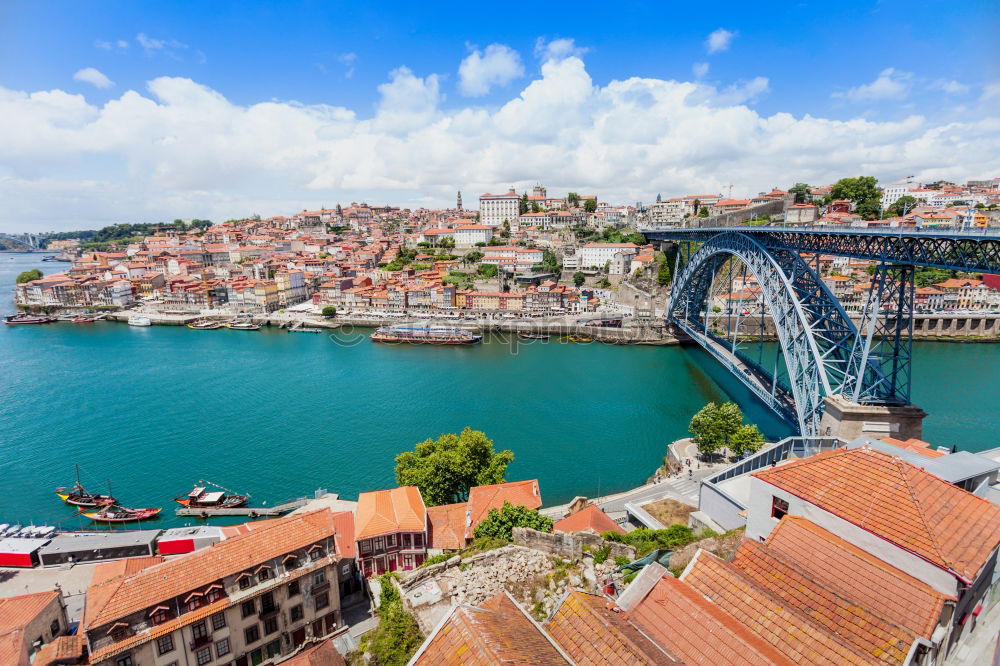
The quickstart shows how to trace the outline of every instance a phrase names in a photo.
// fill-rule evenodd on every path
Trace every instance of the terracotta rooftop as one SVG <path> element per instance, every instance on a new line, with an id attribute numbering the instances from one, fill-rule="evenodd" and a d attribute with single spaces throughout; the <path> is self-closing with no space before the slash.
<path id="1" fill-rule="evenodd" d="M 676 665 L 682 663 L 654 643 L 633 625 L 626 620 L 624 614 L 610 610 L 614 603 L 603 597 L 574 590 L 563 601 L 545 627 L 549 634 L 576 663 L 597 666 L 628 666 L 639 663 Z"/>
<path id="2" fill-rule="evenodd" d="M 428 542 L 428 548 L 438 549 L 455 550 L 463 548 L 466 544 L 465 533 L 465 524 L 467 507 L 466 503 L 453 504 L 430 507 L 426 509 L 429 529 Z"/>
<path id="3" fill-rule="evenodd" d="M 500 593 L 477 607 L 462 605 L 453 608 L 450 614 L 435 630 L 415 657 L 413 663 L 421 665 L 490 666 L 495 664 L 562 665 L 570 663 L 546 635 L 511 599 L 506 593 Z"/>
<path id="4" fill-rule="evenodd" d="M 640 603 L 628 614 L 628 618 L 652 640 L 689 664 L 740 666 L 794 666 L 795 662 L 786 657 L 759 636 L 752 632 L 727 613 L 687 585 L 670 576 L 663 576 Z"/>
<path id="5" fill-rule="evenodd" d="M 5 598 L 0 598 L 0 664 L 15 666 L 26 666 L 29 662 L 23 630 L 60 595 L 56 590 L 42 592 Z"/>
<path id="6" fill-rule="evenodd" d="M 281 662 L 282 666 L 346 666 L 345 660 L 333 644 L 332 641 L 326 640 L 305 649 L 296 655 L 288 659 Z"/>
<path id="7" fill-rule="evenodd" d="M 337 554 L 353 557 L 353 515 L 349 512 L 335 513 L 325 509 L 318 511 L 256 523 L 250 531 L 213 544 L 182 557 L 149 566 L 130 575 L 116 577 L 89 589 L 84 627 L 88 630 L 103 625 L 250 567 L 259 563 L 337 535 Z M 350 543 L 349 556 L 342 547 Z"/>
<path id="8" fill-rule="evenodd" d="M 896 457 L 867 447 L 852 449 L 838 449 L 755 473 L 756 477 L 840 517 L 969 581 L 974 580 L 1000 541 L 1000 507 L 980 498 Z"/>
<path id="9" fill-rule="evenodd" d="M 485 519 L 491 509 L 501 509 L 505 501 L 515 505 L 523 505 L 530 509 L 538 509 L 542 503 L 537 479 L 484 486 L 477 486 L 470 489 L 468 501 L 469 520 L 467 527 L 466 537 L 471 539 L 474 528 Z"/>
<path id="10" fill-rule="evenodd" d="M 913 632 L 887 620 L 872 609 L 844 597 L 824 586 L 772 552 L 765 545 L 745 539 L 737 550 L 731 566 L 741 571 L 744 577 L 782 601 L 786 606 L 794 609 L 815 621 L 829 633 L 865 656 L 867 662 L 892 664 L 905 663 L 909 650 L 916 638 Z"/>
<path id="11" fill-rule="evenodd" d="M 599 534 L 606 531 L 614 531 L 620 534 L 625 534 L 625 530 L 621 527 L 597 506 L 592 504 L 577 512 L 556 522 L 553 526 L 553 530 L 571 534 L 583 532 L 594 534 Z"/>
<path id="12" fill-rule="evenodd" d="M 81 633 L 65 636 L 59 636 L 51 642 L 44 645 L 35 655 L 32 666 L 52 666 L 56 664 L 78 663 L 83 655 L 85 642 Z"/>
<path id="13" fill-rule="evenodd" d="M 426 512 L 424 503 L 419 491 L 414 485 L 399 488 L 363 493 L 359 493 L 356 517 L 356 540 L 398 532 L 424 532 L 426 528 Z"/>
<path id="14" fill-rule="evenodd" d="M 947 453 L 931 448 L 930 443 L 914 438 L 907 439 L 906 441 L 890 437 L 884 437 L 881 441 L 928 458 L 936 458 L 948 455 Z"/>
<path id="15" fill-rule="evenodd" d="M 852 664 L 859 665 L 872 663 L 866 654 L 853 648 L 849 642 L 839 639 L 824 624 L 826 616 L 813 618 L 782 599 L 774 595 L 743 575 L 739 569 L 706 551 L 700 550 L 682 576 L 681 580 L 706 597 L 796 663 L 809 665 Z M 875 663 L 901 663 L 894 660 L 880 660 Z M 891 644 L 886 648 L 897 648 Z"/>
<path id="16" fill-rule="evenodd" d="M 953 598 L 940 593 L 929 586 L 809 521 L 801 517 L 785 516 L 767 539 L 768 548 L 804 574 L 842 596 L 873 609 L 887 619 L 929 639 L 941 615 L 944 602 Z"/>

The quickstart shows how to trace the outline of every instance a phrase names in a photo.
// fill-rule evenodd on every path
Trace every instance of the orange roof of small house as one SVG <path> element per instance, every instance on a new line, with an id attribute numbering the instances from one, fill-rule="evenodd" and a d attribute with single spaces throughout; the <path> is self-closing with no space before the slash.
<path id="1" fill-rule="evenodd" d="M 925 583 L 911 576 L 804 518 L 785 515 L 767 538 L 768 549 L 809 577 L 846 598 L 851 599 L 874 610 L 885 618 L 926 638 L 930 637 L 938 623 L 945 602 L 954 598 L 940 593 Z"/>
<path id="2" fill-rule="evenodd" d="M 1000 507 L 896 457 L 866 446 L 854 449 L 838 449 L 754 473 L 756 478 L 782 489 L 969 581 L 974 580 L 1000 541 Z"/>
<path id="3" fill-rule="evenodd" d="M 628 614 L 628 618 L 653 641 L 687 663 L 694 664 L 737 666 L 792 666 L 796 663 L 785 656 L 718 606 L 688 585 L 666 574 Z"/>
<path id="4" fill-rule="evenodd" d="M 515 506 L 521 505 L 531 509 L 538 509 L 541 505 L 541 497 L 537 479 L 532 480 L 473 487 L 469 492 L 468 505 L 467 537 L 471 537 L 471 533 L 477 525 L 485 519 L 491 509 L 502 509 L 504 502 L 508 502 Z"/>
<path id="5" fill-rule="evenodd" d="M 745 576 L 734 565 L 700 549 L 680 579 L 706 597 L 750 630 L 797 663 L 813 666 L 841 664 L 903 663 L 897 659 L 874 660 L 831 631 L 825 624 L 830 619 L 825 615 L 812 617 Z M 892 640 L 887 646 L 886 656 L 899 654 L 900 645 Z M 860 624 L 869 618 L 857 617 Z M 906 657 L 906 649 L 902 649 L 902 657 Z"/>
<path id="6" fill-rule="evenodd" d="M 563 665 L 571 663 L 564 654 L 552 641 L 504 591 L 477 606 L 461 605 L 454 607 L 413 658 L 414 665 L 441 666 L 491 666 L 495 664 L 529 664 L 541 666 Z"/>
<path id="7" fill-rule="evenodd" d="M 611 609 L 614 604 L 604 597 L 574 590 L 561 603 L 544 628 L 575 663 L 608 666 L 629 666 L 633 664 L 668 664 L 676 666 L 680 662 L 645 635 L 622 614 Z"/>
<path id="8" fill-rule="evenodd" d="M 359 494 L 356 515 L 356 540 L 399 532 L 424 532 L 426 528 L 426 509 L 419 489 L 414 486 L 402 487 Z"/>
<path id="9" fill-rule="evenodd" d="M 281 662 L 282 666 L 345 666 L 346 662 L 344 658 L 330 640 L 326 640 L 308 647 L 294 656 Z"/>
<path id="10" fill-rule="evenodd" d="M 600 534 L 606 531 L 613 531 L 623 535 L 626 531 L 596 505 L 592 504 L 556 522 L 553 526 L 553 530 L 571 534 L 583 532 L 594 534 Z"/>
<path id="11" fill-rule="evenodd" d="M 46 644 L 35 654 L 32 666 L 54 666 L 58 664 L 72 664 L 79 663 L 84 654 L 85 642 L 83 634 L 78 634 L 58 636 L 52 641 Z"/>
<path id="12" fill-rule="evenodd" d="M 24 632 L 28 624 L 35 620 L 60 594 L 57 590 L 48 591 L 5 598 L 0 598 L 0 663 L 13 666 L 27 666 L 29 663 Z"/>
<path id="13" fill-rule="evenodd" d="M 927 458 L 936 458 L 948 455 L 947 453 L 930 448 L 930 443 L 914 438 L 907 439 L 905 441 L 890 437 L 884 437 L 881 441 L 905 450 L 916 453 Z"/>
<path id="14" fill-rule="evenodd" d="M 428 533 L 428 547 L 435 549 L 455 550 L 463 548 L 466 544 L 465 527 L 467 503 L 452 504 L 427 507 Z"/>

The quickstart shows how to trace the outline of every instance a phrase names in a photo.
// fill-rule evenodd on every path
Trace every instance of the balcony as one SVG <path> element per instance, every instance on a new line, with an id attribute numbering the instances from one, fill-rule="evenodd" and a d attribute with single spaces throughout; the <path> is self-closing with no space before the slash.
<path id="1" fill-rule="evenodd" d="M 262 607 L 257 616 L 262 620 L 263 620 L 278 613 L 280 611 L 280 607 L 277 605 L 272 605 L 270 606 Z"/>
<path id="2" fill-rule="evenodd" d="M 204 647 L 212 644 L 212 634 L 208 634 L 202 637 L 193 639 L 189 644 L 190 650 L 193 652 Z"/>

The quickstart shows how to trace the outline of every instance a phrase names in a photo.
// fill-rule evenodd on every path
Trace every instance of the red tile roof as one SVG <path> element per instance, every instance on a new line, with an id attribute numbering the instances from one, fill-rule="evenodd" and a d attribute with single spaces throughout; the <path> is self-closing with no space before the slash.
<path id="1" fill-rule="evenodd" d="M 465 527 L 467 504 L 463 503 L 436 506 L 427 508 L 428 530 L 428 547 L 434 549 L 457 550 L 466 546 Z"/>
<path id="2" fill-rule="evenodd" d="M 66 636 L 59 636 L 51 642 L 44 645 L 35 655 L 32 666 L 53 666 L 57 664 L 74 664 L 82 660 L 85 644 L 84 638 L 80 633 Z"/>
<path id="3" fill-rule="evenodd" d="M 305 649 L 294 656 L 281 662 L 282 666 L 346 666 L 345 660 L 330 640 L 325 640 Z"/>
<path id="4" fill-rule="evenodd" d="M 416 656 L 413 663 L 420 665 L 491 666 L 495 664 L 562 665 L 570 663 L 545 634 L 506 593 L 500 593 L 477 607 L 463 605 L 454 607 L 447 618 L 428 639 Z"/>
<path id="5" fill-rule="evenodd" d="M 399 532 L 424 532 L 426 528 L 426 509 L 418 488 L 411 486 L 364 493 L 359 494 L 356 516 L 356 540 Z"/>
<path id="6" fill-rule="evenodd" d="M 786 607 L 796 610 L 817 623 L 830 635 L 837 638 L 865 657 L 867 663 L 903 664 L 916 637 L 913 632 L 889 621 L 868 607 L 847 599 L 819 583 L 768 549 L 765 545 L 745 539 L 738 548 L 731 565 L 740 571 L 744 578 L 783 602 Z"/>
<path id="7" fill-rule="evenodd" d="M 928 458 L 936 458 L 948 455 L 947 453 L 930 448 L 930 443 L 915 438 L 911 438 L 905 441 L 890 437 L 884 437 L 881 441 Z"/>
<path id="8" fill-rule="evenodd" d="M 974 580 L 1000 541 L 1000 507 L 955 486 L 897 457 L 866 447 L 854 449 L 838 449 L 753 474 L 758 478 L 838 516 L 969 581 Z"/>
<path id="9" fill-rule="evenodd" d="M 695 590 L 708 598 L 746 627 L 796 663 L 823 666 L 834 664 L 871 664 L 866 657 L 832 635 L 817 621 L 810 618 L 758 586 L 745 577 L 732 565 L 701 549 L 682 576 L 682 581 L 688 583 Z"/>
<path id="10" fill-rule="evenodd" d="M 25 666 L 29 663 L 24 632 L 28 624 L 34 620 L 51 604 L 59 597 L 59 592 L 51 590 L 42 592 L 5 598 L 0 598 L 0 664 L 15 666 Z M 26 640 L 33 640 L 33 637 Z"/>
<path id="11" fill-rule="evenodd" d="M 542 503 L 537 479 L 525 481 L 511 482 L 500 484 L 474 487 L 470 490 L 468 499 L 469 521 L 467 528 L 466 538 L 472 538 L 472 532 L 478 524 L 484 520 L 492 508 L 501 509 L 505 501 L 509 502 L 513 505 L 522 505 L 534 510 L 540 507 Z"/>
<path id="12" fill-rule="evenodd" d="M 955 599 L 938 592 L 926 584 L 807 520 L 799 517 L 785 516 L 767 538 L 767 547 L 804 574 L 842 596 L 873 609 L 885 618 L 929 639 L 941 616 L 945 601 Z"/>
<path id="13" fill-rule="evenodd" d="M 576 663 L 597 666 L 629 666 L 640 663 L 676 665 L 680 662 L 654 643 L 633 625 L 626 620 L 624 614 L 610 610 L 614 603 L 603 597 L 574 590 L 565 598 L 545 627 L 549 634 Z"/>
<path id="14" fill-rule="evenodd" d="M 794 666 L 795 662 L 786 657 L 759 636 L 752 632 L 727 613 L 687 585 L 670 576 L 664 576 L 627 616 L 651 639 L 687 663 L 692 664 L 738 666 Z"/>
<path id="15" fill-rule="evenodd" d="M 594 534 L 599 534 L 606 531 L 614 531 L 620 534 L 625 534 L 625 530 L 622 528 L 596 505 L 589 505 L 583 509 L 571 515 L 556 522 L 553 527 L 553 531 L 559 531 L 569 534 L 584 532 Z"/>

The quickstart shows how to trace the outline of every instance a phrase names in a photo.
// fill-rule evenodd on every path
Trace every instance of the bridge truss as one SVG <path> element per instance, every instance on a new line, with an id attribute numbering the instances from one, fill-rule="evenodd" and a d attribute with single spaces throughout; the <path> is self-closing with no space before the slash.
<path id="1" fill-rule="evenodd" d="M 910 400 L 910 369 L 914 283 L 914 268 L 910 264 L 881 263 L 873 276 L 858 327 L 798 248 L 764 242 L 760 235 L 728 228 L 680 245 L 667 320 L 702 346 L 777 414 L 797 428 L 803 436 L 818 436 L 825 397 L 840 394 L 857 403 L 905 406 Z M 776 338 L 782 354 L 765 363 L 762 342 Z"/>

